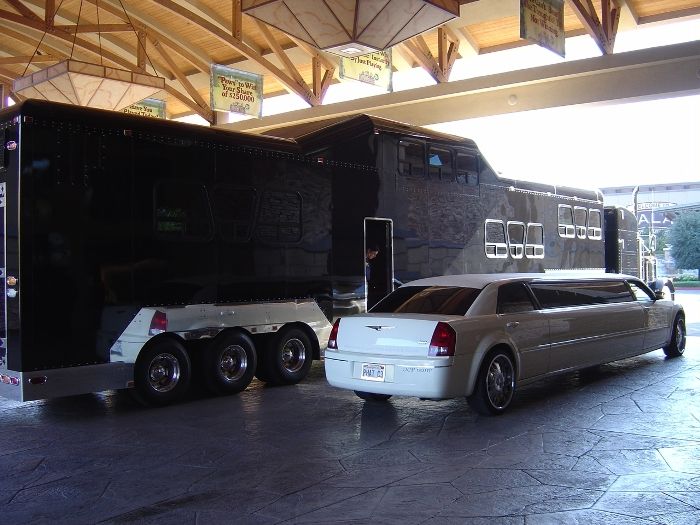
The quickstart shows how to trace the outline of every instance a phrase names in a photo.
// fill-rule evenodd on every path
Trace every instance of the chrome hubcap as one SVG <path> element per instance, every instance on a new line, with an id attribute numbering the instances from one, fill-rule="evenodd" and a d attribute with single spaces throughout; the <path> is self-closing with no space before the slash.
<path id="1" fill-rule="evenodd" d="M 503 408 L 507 406 L 513 394 L 514 388 L 514 372 L 512 364 L 506 356 L 502 355 L 498 355 L 492 361 L 489 367 L 486 377 L 486 384 L 489 402 L 496 408 Z"/>
<path id="2" fill-rule="evenodd" d="M 240 380 L 247 370 L 248 364 L 247 356 L 245 350 L 240 345 L 230 345 L 221 352 L 219 362 L 219 368 L 221 375 L 226 381 L 233 382 Z"/>
<path id="3" fill-rule="evenodd" d="M 282 350 L 282 364 L 285 369 L 290 372 L 297 372 L 302 368 L 306 360 L 306 349 L 302 341 L 293 337 L 292 339 L 287 340 Z"/>
<path id="4" fill-rule="evenodd" d="M 160 393 L 171 391 L 178 383 L 180 376 L 180 366 L 176 357 L 171 354 L 161 353 L 154 357 L 149 366 L 149 386 Z"/>

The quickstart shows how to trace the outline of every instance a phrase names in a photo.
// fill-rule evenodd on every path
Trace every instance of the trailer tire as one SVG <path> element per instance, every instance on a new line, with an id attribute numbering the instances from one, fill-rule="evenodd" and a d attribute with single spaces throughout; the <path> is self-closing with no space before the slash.
<path id="1" fill-rule="evenodd" d="M 206 388 L 213 394 L 224 395 L 237 393 L 245 389 L 251 382 L 256 371 L 257 359 L 254 344 L 249 336 L 241 332 L 223 332 L 214 339 L 204 351 L 203 360 L 203 377 Z"/>
<path id="2" fill-rule="evenodd" d="M 189 389 L 191 378 L 191 363 L 187 352 L 182 344 L 175 339 L 169 337 L 154 341 L 142 350 L 136 361 L 134 369 L 134 381 L 138 398 L 142 403 L 152 406 L 163 406 L 174 402 L 182 398 Z"/>
<path id="3" fill-rule="evenodd" d="M 290 326 L 282 329 L 270 339 L 265 352 L 261 357 L 261 372 L 258 377 L 271 384 L 296 384 L 305 378 L 311 368 L 313 357 L 313 349 L 311 340 L 301 328 Z"/>

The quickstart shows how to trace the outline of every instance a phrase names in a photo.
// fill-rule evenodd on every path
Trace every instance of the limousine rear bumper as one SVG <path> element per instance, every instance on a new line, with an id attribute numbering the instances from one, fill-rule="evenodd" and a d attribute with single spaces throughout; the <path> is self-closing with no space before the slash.
<path id="1" fill-rule="evenodd" d="M 327 351 L 325 358 L 325 371 L 327 380 L 331 386 L 358 391 L 382 394 L 412 396 L 429 399 L 444 399 L 465 395 L 466 378 L 468 374 L 465 357 L 411 359 L 395 358 L 381 356 L 332 352 Z"/>

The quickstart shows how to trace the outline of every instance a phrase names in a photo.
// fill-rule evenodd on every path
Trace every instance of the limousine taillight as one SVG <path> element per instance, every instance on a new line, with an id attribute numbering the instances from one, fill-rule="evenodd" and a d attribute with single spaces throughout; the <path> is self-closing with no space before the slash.
<path id="1" fill-rule="evenodd" d="M 337 341 L 339 325 L 340 319 L 337 319 L 334 323 L 330 334 L 328 343 L 326 348 L 336 350 L 338 349 L 337 345 Z"/>
<path id="2" fill-rule="evenodd" d="M 434 330 L 429 347 L 429 356 L 453 356 L 455 352 L 456 340 L 456 334 L 453 328 L 445 322 L 439 322 Z"/>

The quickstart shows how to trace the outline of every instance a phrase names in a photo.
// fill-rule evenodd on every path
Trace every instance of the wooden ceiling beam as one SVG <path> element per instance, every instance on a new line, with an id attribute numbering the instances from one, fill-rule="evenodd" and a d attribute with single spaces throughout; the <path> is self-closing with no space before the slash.
<path id="1" fill-rule="evenodd" d="M 46 0 L 45 5 L 45 16 L 44 18 L 46 26 L 50 28 L 53 27 L 56 10 L 55 4 L 55 0 Z"/>
<path id="2" fill-rule="evenodd" d="M 601 0 L 601 17 L 599 17 L 592 0 L 567 0 L 569 5 L 576 15 L 588 33 L 598 46 L 603 54 L 612 54 L 615 40 L 619 23 L 620 11 L 618 0 Z"/>
<path id="3" fill-rule="evenodd" d="M 259 65 L 275 77 L 291 92 L 297 94 L 311 106 L 318 105 L 315 100 L 315 97 L 310 97 L 307 86 L 301 85 L 294 79 L 285 73 L 254 49 L 243 42 L 236 39 L 226 31 L 222 30 L 214 24 L 174 2 L 171 0 L 151 0 L 158 4 L 194 24 L 209 32 L 223 42 L 229 45 L 238 52 Z"/>
<path id="4" fill-rule="evenodd" d="M 31 62 L 33 63 L 56 62 L 61 60 L 61 58 L 56 56 L 50 55 L 36 55 L 32 56 L 22 56 L 0 57 L 0 64 L 8 65 L 11 64 L 22 64 Z"/>
<path id="5" fill-rule="evenodd" d="M 286 72 L 292 76 L 300 85 L 306 85 L 306 83 L 296 67 L 274 37 L 266 24 L 256 19 L 253 20 L 265 39 L 268 44 L 275 55 L 281 62 Z"/>
<path id="6" fill-rule="evenodd" d="M 28 7 L 18 0 L 6 0 L 8 4 L 10 4 L 17 12 L 23 16 L 36 21 L 41 19 L 35 12 L 28 8 Z"/>
<path id="7" fill-rule="evenodd" d="M 68 32 L 72 34 L 81 33 L 101 33 L 124 32 L 134 32 L 134 27 L 129 24 L 81 24 L 79 25 L 71 24 L 69 25 L 53 25 L 54 28 Z"/>
<path id="8" fill-rule="evenodd" d="M 166 84 L 165 89 L 167 93 L 175 98 L 194 112 L 209 122 L 213 122 L 214 118 L 213 112 L 210 110 L 205 110 L 193 100 L 185 95 L 173 86 Z"/>
<path id="9" fill-rule="evenodd" d="M 197 112 L 210 123 L 214 123 L 213 114 L 207 103 L 189 81 L 184 73 L 179 69 L 167 50 L 163 46 L 159 41 L 149 38 L 153 46 L 167 64 L 179 82 L 199 108 Z"/>
<path id="10" fill-rule="evenodd" d="M 242 35 L 242 15 L 241 0 L 232 0 L 232 21 L 231 30 L 232 36 L 238 40 L 243 40 Z"/>

